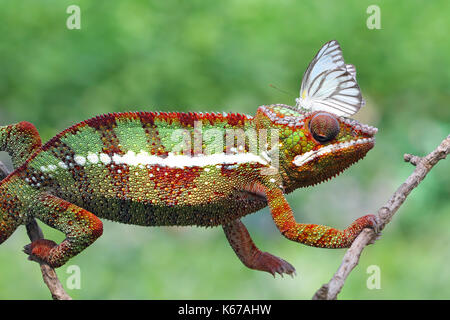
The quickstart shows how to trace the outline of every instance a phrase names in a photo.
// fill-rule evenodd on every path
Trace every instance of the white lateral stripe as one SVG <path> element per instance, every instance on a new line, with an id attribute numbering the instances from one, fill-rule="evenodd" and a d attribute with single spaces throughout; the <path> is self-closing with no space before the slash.
<path id="1" fill-rule="evenodd" d="M 101 162 L 103 162 L 105 165 L 110 163 L 111 161 L 110 157 L 106 154 L 105 153 L 101 153 L 99 157 Z"/>
<path id="2" fill-rule="evenodd" d="M 75 155 L 74 158 L 74 160 L 78 165 L 83 166 L 86 162 L 86 158 L 82 156 L 78 155 Z"/>
<path id="3" fill-rule="evenodd" d="M 99 161 L 99 159 L 97 155 L 93 153 L 89 152 L 88 157 L 87 155 L 87 160 L 92 163 L 95 164 Z"/>
<path id="4" fill-rule="evenodd" d="M 129 151 L 123 156 L 116 154 L 112 155 L 112 161 L 116 164 L 126 164 L 131 166 L 146 165 L 157 165 L 169 167 L 176 167 L 180 168 L 187 167 L 202 167 L 210 165 L 224 164 L 259 163 L 264 165 L 268 165 L 268 162 L 259 156 L 251 153 L 233 154 L 228 154 L 222 153 L 209 155 L 197 156 L 175 155 L 171 153 L 165 158 L 158 156 L 149 154 L 145 151 L 142 151 L 136 155 L 133 151 Z"/>
<path id="5" fill-rule="evenodd" d="M 229 154 L 221 153 L 209 155 L 200 155 L 195 157 L 183 155 L 175 155 L 171 153 L 165 158 L 158 156 L 149 154 L 148 152 L 142 150 L 137 155 L 134 151 L 129 151 L 123 155 L 115 154 L 111 157 L 103 152 L 98 155 L 91 152 L 85 157 L 81 155 L 75 155 L 74 160 L 78 165 L 82 166 L 99 163 L 100 160 L 105 166 L 111 163 L 118 165 L 123 164 L 131 166 L 137 166 L 142 167 L 145 165 L 148 167 L 155 165 L 178 168 L 189 167 L 203 167 L 213 165 L 220 169 L 220 165 L 250 163 L 258 163 L 266 166 L 270 164 L 270 158 L 266 159 L 252 153 Z M 56 165 L 40 166 L 41 172 L 54 171 L 58 168 Z M 67 170 L 69 167 L 62 161 L 57 164 L 62 169 Z"/>

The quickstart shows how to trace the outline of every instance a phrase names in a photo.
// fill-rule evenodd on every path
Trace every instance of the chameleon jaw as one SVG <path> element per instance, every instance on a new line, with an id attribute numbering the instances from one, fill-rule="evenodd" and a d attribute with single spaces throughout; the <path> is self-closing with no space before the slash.
<path id="1" fill-rule="evenodd" d="M 311 161 L 315 160 L 317 158 L 326 154 L 342 151 L 346 149 L 365 144 L 370 144 L 369 149 L 372 148 L 375 142 L 375 137 L 369 137 L 367 138 L 362 138 L 355 140 L 348 141 L 336 144 L 331 144 L 323 147 L 317 150 L 312 150 L 303 154 L 296 156 L 292 162 L 296 166 L 300 167 Z"/>

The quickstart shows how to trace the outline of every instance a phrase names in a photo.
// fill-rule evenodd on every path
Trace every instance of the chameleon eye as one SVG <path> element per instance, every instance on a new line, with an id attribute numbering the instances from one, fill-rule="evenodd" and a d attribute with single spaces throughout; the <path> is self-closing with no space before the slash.
<path id="1" fill-rule="evenodd" d="M 309 124 L 309 129 L 315 140 L 321 143 L 325 143 L 333 139 L 338 135 L 340 127 L 338 122 L 336 118 L 332 115 L 328 113 L 320 112 L 313 116 Z"/>

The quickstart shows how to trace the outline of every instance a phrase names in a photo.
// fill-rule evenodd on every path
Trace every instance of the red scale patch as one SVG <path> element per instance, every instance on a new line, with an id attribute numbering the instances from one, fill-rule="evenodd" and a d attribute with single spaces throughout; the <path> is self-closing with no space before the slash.
<path id="1" fill-rule="evenodd" d="M 186 191 L 195 187 L 194 181 L 198 176 L 198 169 L 194 168 L 189 169 L 161 167 L 157 166 L 152 166 L 148 171 L 149 178 L 154 184 L 154 189 L 162 196 L 163 200 L 174 204 L 178 203 L 179 197 Z"/>
<path id="2" fill-rule="evenodd" d="M 126 165 L 122 165 L 108 164 L 106 166 L 109 171 L 109 177 L 112 186 L 115 193 L 118 198 L 123 199 L 127 198 L 127 194 L 129 193 L 129 167 Z"/>

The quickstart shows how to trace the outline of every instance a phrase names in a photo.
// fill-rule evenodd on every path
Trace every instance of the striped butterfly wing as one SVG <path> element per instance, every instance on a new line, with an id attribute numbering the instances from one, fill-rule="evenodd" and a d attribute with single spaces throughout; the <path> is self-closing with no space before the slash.
<path id="1" fill-rule="evenodd" d="M 348 72 L 352 75 L 356 83 L 356 67 L 354 65 L 350 64 L 346 64 L 345 67 Z M 361 99 L 361 106 L 364 106 L 366 104 L 365 100 L 361 97 L 362 101 Z"/>
<path id="2" fill-rule="evenodd" d="M 326 43 L 319 51 L 313 59 L 306 70 L 302 80 L 300 96 L 296 101 L 296 106 L 313 111 L 321 110 L 333 113 L 339 116 L 349 116 L 357 112 L 364 103 L 360 90 L 356 80 L 356 68 L 350 64 L 345 64 L 341 48 L 337 41 L 333 40 Z"/>
<path id="3" fill-rule="evenodd" d="M 356 67 L 354 65 L 350 64 L 346 64 L 345 67 L 348 73 L 349 72 L 352 76 L 356 81 Z"/>

